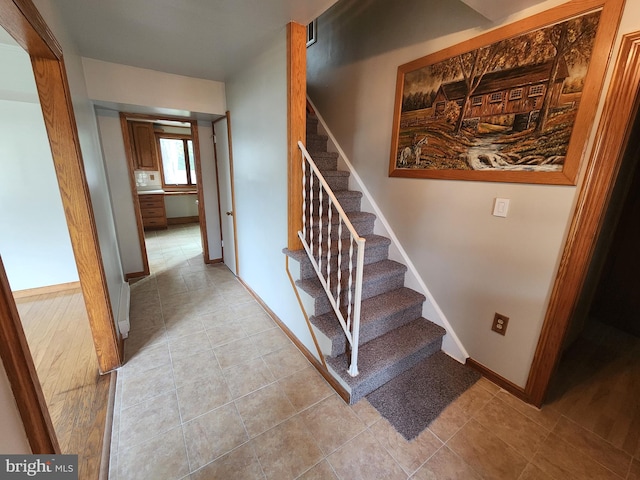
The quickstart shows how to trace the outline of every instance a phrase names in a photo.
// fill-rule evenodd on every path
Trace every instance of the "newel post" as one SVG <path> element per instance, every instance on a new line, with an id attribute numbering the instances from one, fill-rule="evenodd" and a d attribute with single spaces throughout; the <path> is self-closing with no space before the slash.
<path id="1" fill-rule="evenodd" d="M 302 249 L 302 245 L 297 233 L 302 229 L 302 172 L 301 155 L 297 144 L 299 140 L 306 144 L 306 26 L 291 22 L 287 26 L 287 102 L 288 144 L 288 242 L 287 249 L 296 250 Z"/>

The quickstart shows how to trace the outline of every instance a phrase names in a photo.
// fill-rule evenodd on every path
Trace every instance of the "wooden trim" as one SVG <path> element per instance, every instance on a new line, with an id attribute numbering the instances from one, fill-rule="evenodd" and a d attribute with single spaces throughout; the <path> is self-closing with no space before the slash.
<path id="1" fill-rule="evenodd" d="M 287 26 L 287 107 L 288 139 L 288 243 L 287 247 L 291 250 L 298 250 L 302 248 L 302 244 L 298 236 L 298 231 L 302 230 L 302 176 L 301 155 L 297 143 L 299 141 L 306 142 L 306 27 L 291 21 Z"/>
<path id="2" fill-rule="evenodd" d="M 208 262 L 211 264 L 214 264 L 223 263 L 223 258 L 217 258 L 216 259 L 212 259 Z"/>
<path id="3" fill-rule="evenodd" d="M 193 139 L 193 145 L 197 187 L 198 207 L 202 246 L 203 250 L 203 261 L 208 264 L 209 258 L 209 252 L 208 237 L 205 208 L 203 186 L 203 180 L 201 162 L 197 121 L 190 121 L 191 127 L 191 132 Z"/>
<path id="4" fill-rule="evenodd" d="M 30 0 L 1 0 L 0 7 L 2 17 L 1 25 L 31 57 L 47 58 L 53 60 L 62 60 L 62 49 L 36 8 Z"/>
<path id="5" fill-rule="evenodd" d="M 144 234 L 143 222 L 139 200 L 136 187 L 133 146 L 127 119 L 130 116 L 124 113 L 120 113 L 120 121 L 129 175 L 129 180 L 138 235 L 138 241 L 142 259 L 143 275 L 145 276 L 150 274 L 150 270 Z M 126 276 L 126 280 L 132 277 Z"/>
<path id="6" fill-rule="evenodd" d="M 100 371 L 104 373 L 116 369 L 121 365 L 118 338 L 110 300 L 90 195 L 85 173 L 71 97 L 63 61 L 32 57 L 32 65 L 44 121 L 48 136 L 69 232 L 96 350 Z"/>
<path id="7" fill-rule="evenodd" d="M 350 404 L 350 394 L 344 388 L 329 372 L 318 360 L 286 325 L 266 304 L 239 276 L 238 279 L 239 281 L 262 307 L 291 341 L 324 378 L 336 392 L 346 403 Z"/>
<path id="8" fill-rule="evenodd" d="M 640 61 L 640 32 L 624 35 L 616 64 L 593 147 L 558 271 L 525 391 L 533 403 L 538 406 L 542 405 L 551 379 L 562 352 L 563 340 L 569 326 L 585 281 L 596 244 L 620 167 L 633 122 L 639 109 Z"/>
<path id="9" fill-rule="evenodd" d="M 194 223 L 198 223 L 199 221 L 199 216 L 187 216 L 185 217 L 167 217 L 167 224 L 170 225 L 185 224 Z"/>
<path id="10" fill-rule="evenodd" d="M 14 291 L 12 292 L 14 298 L 24 298 L 32 296 L 49 294 L 63 291 L 77 289 L 81 288 L 81 285 L 79 281 L 64 283 L 33 288 Z"/>
<path id="11" fill-rule="evenodd" d="M 0 258 L 0 355 L 9 380 L 31 449 L 33 454 L 54 454 L 61 453 L 54 429 L 30 352 L 18 312 L 12 294 L 1 257 Z"/>
<path id="12" fill-rule="evenodd" d="M 150 273 L 148 272 L 140 271 L 138 272 L 132 272 L 125 274 L 125 281 L 127 281 L 127 282 L 132 279 L 143 277 L 148 275 Z"/>
<path id="13" fill-rule="evenodd" d="M 515 384 L 483 365 L 470 358 L 467 358 L 466 365 L 482 374 L 486 378 L 503 389 L 507 391 L 524 402 L 531 403 L 531 401 L 523 388 Z"/>
<path id="14" fill-rule="evenodd" d="M 218 210 L 219 225 L 220 237 L 221 251 L 222 257 L 224 257 L 223 236 L 222 212 L 221 209 L 220 186 L 217 147 L 215 125 L 220 120 L 227 118 L 228 117 L 224 116 L 212 122 L 212 131 L 213 137 L 212 137 L 214 156 L 214 164 L 215 168 Z M 214 263 L 212 260 L 210 263 Z"/>

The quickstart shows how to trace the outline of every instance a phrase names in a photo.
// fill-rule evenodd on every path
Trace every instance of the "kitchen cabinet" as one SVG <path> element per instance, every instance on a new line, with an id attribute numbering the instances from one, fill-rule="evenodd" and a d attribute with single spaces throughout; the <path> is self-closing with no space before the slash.
<path id="1" fill-rule="evenodd" d="M 135 170 L 149 170 L 158 171 L 158 157 L 156 141 L 153 124 L 149 122 L 134 122 L 130 121 L 129 124 L 132 146 Z"/>
<path id="2" fill-rule="evenodd" d="M 140 208 L 144 229 L 163 229 L 167 228 L 167 220 L 163 194 L 139 194 L 139 200 Z"/>

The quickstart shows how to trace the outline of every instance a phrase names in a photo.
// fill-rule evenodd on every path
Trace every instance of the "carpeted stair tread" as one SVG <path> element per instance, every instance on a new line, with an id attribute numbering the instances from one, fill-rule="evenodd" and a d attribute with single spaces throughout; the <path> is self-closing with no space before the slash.
<path id="1" fill-rule="evenodd" d="M 368 284 L 376 283 L 385 280 L 386 278 L 405 273 L 408 268 L 404 265 L 399 263 L 389 259 L 363 266 L 363 298 L 369 298 L 364 296 Z M 295 283 L 313 298 L 318 298 L 326 296 L 326 294 L 318 277 L 299 280 Z M 337 281 L 337 276 L 334 278 L 332 274 L 332 285 Z"/>
<path id="2" fill-rule="evenodd" d="M 361 305 L 360 338 L 360 345 L 364 344 L 382 335 L 419 317 L 425 297 L 414 290 L 404 287 L 399 288 L 364 300 Z M 331 340 L 332 350 L 329 356 L 336 356 L 346 351 L 346 338 L 335 312 L 332 311 L 322 315 L 310 317 L 311 323 L 327 337 Z"/>
<path id="3" fill-rule="evenodd" d="M 351 389 L 350 403 L 355 403 L 361 398 L 413 366 L 417 363 L 440 349 L 443 336 L 446 332 L 443 328 L 421 317 L 361 346 L 358 355 L 358 365 L 359 375 L 352 377 L 348 374 L 349 354 L 343 354 L 337 357 L 327 357 L 326 362 L 343 380 Z"/>
<path id="4" fill-rule="evenodd" d="M 367 249 L 372 249 L 382 247 L 388 247 L 391 242 L 389 238 L 373 234 L 363 236 L 365 243 L 365 257 L 366 255 Z M 307 260 L 308 256 L 305 250 L 303 249 L 293 251 L 288 249 L 283 249 L 283 253 L 287 254 L 291 258 L 299 262 Z M 336 237 L 333 237 L 331 247 L 332 257 L 337 256 L 338 250 L 338 242 Z M 343 255 L 347 254 L 349 241 L 348 239 L 343 239 L 341 240 L 343 247 Z M 326 259 L 326 248 L 323 248 L 322 254 Z M 354 255 L 356 249 L 354 247 Z"/>
<path id="5" fill-rule="evenodd" d="M 454 360 L 443 352 L 439 351 L 428 357 L 379 388 L 367 395 L 368 400 L 394 427 L 406 440 L 410 440 L 418 436 L 450 403 L 471 386 L 480 378 L 480 374 L 468 367 Z"/>

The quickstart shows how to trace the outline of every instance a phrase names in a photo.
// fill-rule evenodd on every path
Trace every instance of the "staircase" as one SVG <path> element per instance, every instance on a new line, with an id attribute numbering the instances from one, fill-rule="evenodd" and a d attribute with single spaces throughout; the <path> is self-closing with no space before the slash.
<path id="1" fill-rule="evenodd" d="M 338 154 L 327 151 L 327 135 L 318 134 L 318 119 L 314 116 L 307 116 L 306 148 L 324 176 L 359 235 L 366 239 L 364 259 L 358 364 L 359 375 L 351 377 L 348 372 L 350 360 L 347 341 L 344 333 L 305 251 L 284 251 L 289 257 L 300 263 L 299 278 L 296 282 L 298 289 L 305 292 L 311 306 L 310 318 L 327 365 L 333 375 L 349 393 L 351 405 L 423 360 L 440 350 L 445 330 L 422 317 L 422 307 L 425 297 L 421 294 L 404 286 L 404 278 L 407 267 L 388 258 L 390 239 L 373 234 L 375 215 L 360 211 L 362 192 L 348 190 L 349 173 L 337 169 Z M 330 272 L 335 272 L 337 268 L 338 244 L 342 239 L 336 239 L 331 245 L 333 261 Z M 340 269 L 345 269 L 348 261 L 342 261 Z M 324 222 L 330 221 L 325 214 Z M 327 227 L 315 229 L 319 232 Z"/>

